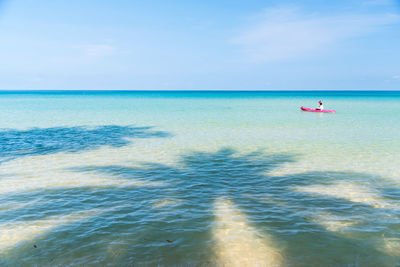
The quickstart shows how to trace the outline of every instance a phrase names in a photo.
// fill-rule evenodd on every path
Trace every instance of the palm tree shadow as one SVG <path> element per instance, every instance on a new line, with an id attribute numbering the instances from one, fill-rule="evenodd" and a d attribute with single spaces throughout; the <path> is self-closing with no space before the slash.
<path id="1" fill-rule="evenodd" d="M 21 157 L 41 155 L 46 155 L 61 152 L 78 152 L 97 148 L 103 146 L 120 147 L 131 144 L 131 138 L 170 137 L 169 133 L 161 131 L 155 131 L 151 129 L 154 127 L 139 127 L 111 125 L 101 125 L 103 126 L 87 127 L 82 126 L 70 127 L 34 128 L 26 130 L 6 129 L 0 130 L 0 163 Z"/>
<path id="2" fill-rule="evenodd" d="M 146 163 L 142 167 L 110 166 L 92 166 L 75 168 L 70 171 L 105 174 L 113 177 L 127 179 L 137 182 L 141 186 L 88 187 L 52 190 L 43 196 L 38 193 L 25 193 L 13 197 L 14 201 L 41 198 L 46 203 L 54 203 L 47 209 L 54 212 L 43 217 L 58 216 L 84 209 L 100 209 L 101 213 L 79 222 L 62 226 L 40 237 L 41 246 L 45 248 L 39 256 L 33 258 L 29 251 L 10 254 L 7 261 L 18 260 L 30 263 L 57 256 L 54 261 L 58 264 L 69 264 L 71 258 L 80 259 L 86 262 L 117 262 L 121 264 L 169 265 L 215 263 L 213 227 L 215 220 L 215 201 L 228 198 L 247 218 L 249 223 L 261 233 L 271 236 L 285 258 L 282 265 L 293 266 L 326 265 L 340 266 L 352 264 L 389 266 L 400 259 L 381 250 L 375 241 L 384 234 L 394 237 L 399 235 L 389 229 L 387 220 L 376 221 L 376 217 L 388 218 L 393 215 L 392 207 L 379 208 L 368 202 L 355 202 L 340 195 L 318 194 L 299 188 L 336 186 L 340 182 L 345 183 L 352 179 L 363 185 L 373 181 L 381 185 L 377 190 L 381 197 L 398 201 L 399 189 L 394 187 L 385 179 L 360 174 L 333 172 L 313 172 L 281 176 L 271 176 L 271 171 L 286 163 L 294 161 L 294 154 L 269 155 L 259 152 L 241 156 L 231 149 L 222 149 L 214 153 L 196 152 L 183 156 L 178 168 L 156 163 Z M 343 229 L 333 230 L 320 218 L 320 214 L 336 217 L 356 220 L 355 224 Z M 26 215 L 26 209 L 11 214 L 18 217 Z M 60 203 L 69 203 L 68 208 L 62 207 Z M 21 246 L 32 246 L 28 241 Z M 70 244 L 77 248 L 67 249 Z M 53 201 L 58 198 L 59 204 Z M 37 220 L 37 216 L 30 219 Z M 370 229 L 375 229 L 371 234 Z"/>

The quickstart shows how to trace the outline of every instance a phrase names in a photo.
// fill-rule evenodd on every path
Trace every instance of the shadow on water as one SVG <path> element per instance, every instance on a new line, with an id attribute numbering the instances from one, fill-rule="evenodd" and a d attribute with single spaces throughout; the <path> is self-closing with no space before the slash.
<path id="1" fill-rule="evenodd" d="M 90 127 L 64 127 L 42 128 L 35 128 L 27 130 L 4 129 L 0 131 L 0 162 L 2 162 L 20 157 L 51 154 L 61 152 L 77 152 L 85 150 L 94 149 L 103 146 L 121 147 L 132 143 L 128 138 L 169 137 L 168 133 L 160 131 L 153 131 L 151 127 L 138 127 L 110 125 Z"/>
<path id="2" fill-rule="evenodd" d="M 350 181 L 361 186 L 369 186 L 373 181 L 375 190 L 381 199 L 399 201 L 399 187 L 393 187 L 389 180 L 362 174 L 338 172 L 311 172 L 282 176 L 271 176 L 271 171 L 283 164 L 294 161 L 293 155 L 268 155 L 261 152 L 241 155 L 230 149 L 223 149 L 213 153 L 196 152 L 182 156 L 179 168 L 155 163 L 147 163 L 140 167 L 112 166 L 91 166 L 70 170 L 75 172 L 96 173 L 138 182 L 141 186 L 121 186 L 66 188 L 51 189 L 39 192 L 25 192 L 1 197 L 1 201 L 23 202 L 37 200 L 41 201 L 31 206 L 0 215 L 6 221 L 16 221 L 21 220 L 38 221 L 84 210 L 99 210 L 100 212 L 82 220 L 61 225 L 28 241 L 18 243 L 3 256 L 3 264 L 71 264 L 99 263 L 156 265 L 161 264 L 166 266 L 183 264 L 194 265 L 215 265 L 215 244 L 212 231 L 215 220 L 215 201 L 228 198 L 247 218 L 250 224 L 261 233 L 269 235 L 282 252 L 284 266 L 393 266 L 400 261 L 399 256 L 385 252 L 377 241 L 383 237 L 400 239 L 397 225 L 392 223 L 400 220 L 391 206 L 378 208 L 372 203 L 352 200 L 342 196 L 314 193 L 296 188 L 313 186 L 317 188 L 330 187 Z M 331 217 L 353 220 L 352 224 L 339 231 L 327 229 L 318 219 L 318 214 L 327 214 Z M 32 245 L 37 244 L 41 248 L 33 251 Z"/>

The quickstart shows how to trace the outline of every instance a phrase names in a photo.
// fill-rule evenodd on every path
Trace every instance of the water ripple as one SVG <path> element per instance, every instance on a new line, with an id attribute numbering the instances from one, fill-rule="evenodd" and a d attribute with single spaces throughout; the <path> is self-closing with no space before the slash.
<path id="1" fill-rule="evenodd" d="M 216 152 L 195 152 L 183 155 L 177 167 L 154 163 L 128 165 L 90 166 L 71 168 L 63 170 L 72 175 L 79 173 L 82 178 L 98 175 L 114 181 L 126 181 L 97 185 L 87 185 L 83 179 L 82 186 L 47 187 L 41 189 L 0 194 L 0 264 L 5 265 L 131 265 L 173 265 L 194 264 L 256 266 L 309 266 L 317 263 L 324 266 L 341 265 L 365 265 L 390 266 L 400 259 L 397 249 L 399 245 L 399 189 L 391 180 L 366 174 L 342 172 L 309 172 L 278 176 L 271 174 L 278 166 L 295 161 L 293 155 L 278 155 L 261 153 L 239 154 L 232 149 L 222 149 Z"/>

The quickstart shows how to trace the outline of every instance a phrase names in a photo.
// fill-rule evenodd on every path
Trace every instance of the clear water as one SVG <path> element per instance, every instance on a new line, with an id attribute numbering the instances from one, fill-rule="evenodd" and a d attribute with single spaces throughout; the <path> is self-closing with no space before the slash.
<path id="1" fill-rule="evenodd" d="M 400 266 L 400 92 L 34 92 L 1 92 L 0 97 L 0 233 L 0 266 L 36 265 L 41 266 L 74 265 L 205 266 Z M 300 106 L 314 107 L 319 99 L 323 99 L 325 108 L 338 110 L 336 114 L 320 114 L 299 111 Z"/>

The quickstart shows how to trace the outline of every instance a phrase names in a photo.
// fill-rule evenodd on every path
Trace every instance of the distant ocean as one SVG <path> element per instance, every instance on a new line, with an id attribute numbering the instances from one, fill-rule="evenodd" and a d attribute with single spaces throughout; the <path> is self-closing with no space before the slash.
<path id="1" fill-rule="evenodd" d="M 0 266 L 103 266 L 107 265 L 136 266 L 400 266 L 400 91 L 142 91 L 0 91 Z M 315 108 L 319 100 L 323 101 L 325 109 L 335 109 L 337 113 L 325 114 L 300 111 L 300 106 Z"/>

